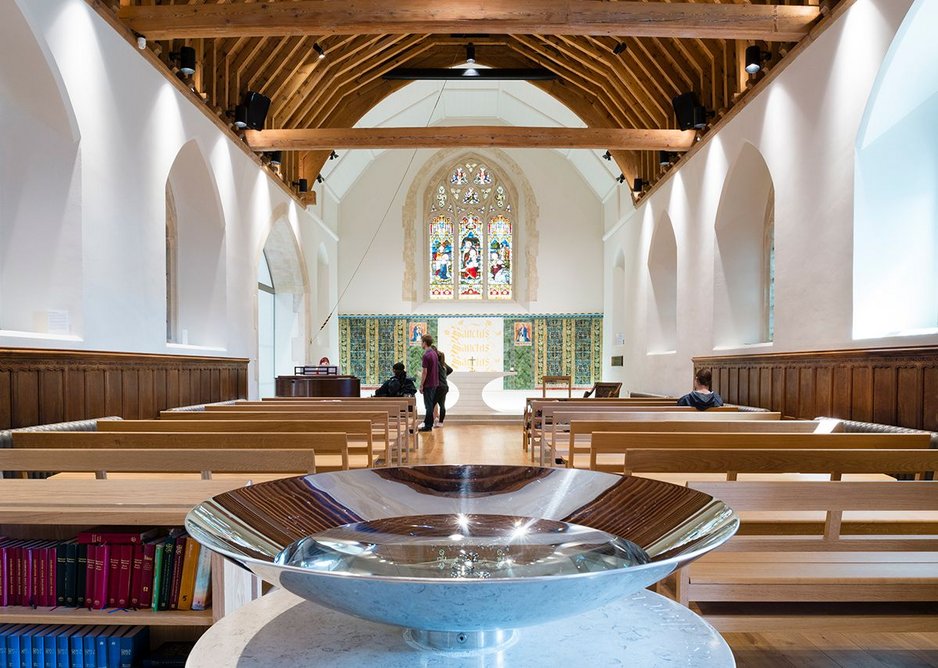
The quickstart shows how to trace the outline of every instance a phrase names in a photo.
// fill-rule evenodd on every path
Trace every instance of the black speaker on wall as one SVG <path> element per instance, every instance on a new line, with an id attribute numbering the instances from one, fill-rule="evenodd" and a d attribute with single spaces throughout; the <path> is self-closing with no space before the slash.
<path id="1" fill-rule="evenodd" d="M 676 115 L 678 127 L 682 130 L 694 129 L 695 125 L 695 111 L 702 106 L 698 102 L 696 94 L 692 92 L 688 92 L 677 96 L 673 98 L 672 103 Z"/>
<path id="2" fill-rule="evenodd" d="M 248 91 L 244 96 L 242 104 L 246 111 L 246 127 L 250 129 L 261 130 L 263 128 L 270 105 L 270 98 L 256 92 Z"/>

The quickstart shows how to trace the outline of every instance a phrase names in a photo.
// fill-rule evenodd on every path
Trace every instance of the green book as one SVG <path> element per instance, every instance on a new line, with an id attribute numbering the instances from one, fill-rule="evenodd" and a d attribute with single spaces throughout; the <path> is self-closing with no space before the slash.
<path id="1" fill-rule="evenodd" d="M 159 608 L 159 603 L 162 580 L 162 575 L 163 547 L 164 543 L 161 542 L 156 545 L 156 549 L 154 553 L 153 575 L 152 596 L 152 601 L 151 608 L 156 612 Z"/>
<path id="2" fill-rule="evenodd" d="M 175 536 L 171 535 L 163 544 L 163 558 L 161 571 L 162 571 L 159 590 L 159 599 L 158 610 L 169 610 L 170 598 L 173 578 L 173 574 L 175 546 Z"/>

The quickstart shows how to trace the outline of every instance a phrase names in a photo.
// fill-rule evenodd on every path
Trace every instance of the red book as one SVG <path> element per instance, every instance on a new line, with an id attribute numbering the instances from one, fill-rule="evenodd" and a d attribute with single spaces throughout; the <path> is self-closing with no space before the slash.
<path id="1" fill-rule="evenodd" d="M 142 582 L 144 545 L 137 544 L 132 546 L 131 570 L 130 598 L 129 603 L 131 608 L 136 609 L 140 606 L 140 600 L 142 592 Z"/>
<path id="2" fill-rule="evenodd" d="M 77 537 L 78 544 L 135 544 L 142 543 L 156 536 L 160 531 L 159 527 L 143 530 L 139 527 L 119 527 L 110 526 L 106 527 L 98 527 L 85 531 L 80 532 Z"/>
<path id="3" fill-rule="evenodd" d="M 96 584 L 96 565 L 98 549 L 98 545 L 88 545 L 86 559 L 85 596 L 85 606 L 90 609 L 93 607 Z"/>
<path id="4" fill-rule="evenodd" d="M 11 547 L 9 540 L 5 539 L 0 547 L 0 606 L 7 607 L 9 604 L 10 584 L 9 561 L 9 556 Z"/>
<path id="5" fill-rule="evenodd" d="M 23 541 L 14 547 L 13 551 L 12 560 L 13 580 L 14 580 L 12 605 L 25 605 L 24 584 L 25 579 L 24 546 L 27 541 Z"/>
<path id="6" fill-rule="evenodd" d="M 181 586 L 182 574 L 184 563 L 185 547 L 188 536 L 182 535 L 175 539 L 173 566 L 172 564 L 172 582 L 170 592 L 169 609 L 173 610 L 178 609 L 178 603 Z"/>
<path id="7" fill-rule="evenodd" d="M 106 591 L 107 594 L 106 607 L 117 607 L 120 563 L 120 551 L 123 545 L 109 545 L 109 555 L 106 567 L 108 574 L 108 583 Z"/>
<path id="8" fill-rule="evenodd" d="M 35 579 L 36 585 L 34 595 L 35 606 L 47 606 L 48 576 L 48 549 L 45 545 L 36 549 L 35 554 L 35 562 L 34 569 L 39 572 Z"/>
<path id="9" fill-rule="evenodd" d="M 25 605 L 33 607 L 38 606 L 38 600 L 37 593 L 39 582 L 39 570 L 38 566 L 40 561 L 37 557 L 38 547 L 34 544 L 26 549 L 25 570 L 25 588 L 26 598 Z"/>
<path id="10" fill-rule="evenodd" d="M 153 597 L 154 571 L 154 563 L 155 553 L 159 546 L 157 541 L 152 541 L 144 544 L 141 568 L 139 603 L 139 608 L 148 609 L 152 606 Z"/>
<path id="11" fill-rule="evenodd" d="M 93 609 L 103 609 L 107 604 L 111 547 L 106 544 L 102 545 L 98 545 L 96 551 L 94 584 Z"/>
<path id="12" fill-rule="evenodd" d="M 46 595 L 46 605 L 50 607 L 56 606 L 58 603 L 56 599 L 57 549 L 57 540 L 46 547 L 46 574 L 47 578 Z"/>
<path id="13" fill-rule="evenodd" d="M 140 545 L 120 545 L 113 548 L 119 553 L 116 594 L 117 599 L 115 607 L 122 608 L 126 608 L 130 599 L 131 579 L 131 574 L 133 550 Z"/>

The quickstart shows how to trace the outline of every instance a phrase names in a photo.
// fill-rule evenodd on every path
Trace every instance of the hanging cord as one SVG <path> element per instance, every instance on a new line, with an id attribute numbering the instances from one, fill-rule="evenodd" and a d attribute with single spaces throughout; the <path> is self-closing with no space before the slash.
<path id="1" fill-rule="evenodd" d="M 321 333 L 327 326 L 352 283 L 356 277 L 382 228 L 392 207 L 398 196 L 416 157 L 418 149 L 414 149 L 393 195 L 380 221 L 345 287 L 339 295 L 335 304 L 331 309 L 317 334 Z M 445 79 L 424 127 L 429 127 L 446 87 Z"/>

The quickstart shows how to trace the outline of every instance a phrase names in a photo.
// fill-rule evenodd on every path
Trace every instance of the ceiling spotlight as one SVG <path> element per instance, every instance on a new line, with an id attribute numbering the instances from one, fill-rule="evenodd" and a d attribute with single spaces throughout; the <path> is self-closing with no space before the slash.
<path id="1" fill-rule="evenodd" d="M 336 151 L 332 150 L 329 156 L 329 160 L 334 160 L 338 158 L 339 156 Z"/>
<path id="2" fill-rule="evenodd" d="M 624 174 L 620 172 L 620 176 L 616 177 L 616 181 L 621 184 L 625 182 L 626 178 Z"/>
<path id="3" fill-rule="evenodd" d="M 474 44 L 470 42 L 466 47 L 466 64 L 472 65 L 476 63 L 475 54 L 475 49 Z"/>
<path id="4" fill-rule="evenodd" d="M 248 116 L 247 107 L 244 105 L 236 105 L 234 112 L 234 120 L 233 125 L 239 129 L 245 129 L 248 125 Z"/>
<path id="5" fill-rule="evenodd" d="M 136 40 L 137 47 L 142 50 L 147 47 L 147 41 L 146 37 L 138 33 L 134 33 Z"/>
<path id="6" fill-rule="evenodd" d="M 602 156 L 603 160 L 611 161 L 612 159 L 612 155 L 610 151 L 606 149 L 606 151 Z"/>
<path id="7" fill-rule="evenodd" d="M 659 151 L 659 167 L 667 167 L 673 164 L 673 156 L 671 152 L 662 150 L 663 151 Z"/>
<path id="8" fill-rule="evenodd" d="M 618 42 L 613 49 L 613 53 L 616 55 L 622 54 L 627 48 L 627 44 L 624 42 Z"/>
<path id="9" fill-rule="evenodd" d="M 308 192 L 308 183 L 307 179 L 303 179 L 301 178 L 296 181 L 292 182 L 292 185 L 297 188 L 298 192 L 302 194 Z"/>
<path id="10" fill-rule="evenodd" d="M 314 51 L 318 54 L 318 58 L 321 60 L 325 58 L 326 56 L 325 52 L 322 46 L 318 42 L 313 45 Z"/>
<path id="11" fill-rule="evenodd" d="M 192 47 L 184 46 L 177 52 L 170 55 L 179 62 L 179 72 L 187 76 L 191 76 L 195 73 L 196 63 L 196 50 Z"/>
<path id="12" fill-rule="evenodd" d="M 269 157 L 271 166 L 272 165 L 278 166 L 281 165 L 282 157 L 282 151 L 272 151 L 265 154 Z"/>
<path id="13" fill-rule="evenodd" d="M 632 189 L 633 192 L 640 194 L 643 190 L 647 183 L 647 182 L 640 178 L 636 178 L 633 182 Z"/>
<path id="14" fill-rule="evenodd" d="M 322 182 L 323 184 L 324 180 L 321 174 L 317 174 L 316 179 L 317 182 L 321 184 Z"/>
<path id="15" fill-rule="evenodd" d="M 771 58 L 771 53 L 763 51 L 759 46 L 754 45 L 746 48 L 745 53 L 745 58 L 746 62 L 745 69 L 749 74 L 753 75 L 762 70 L 763 64 Z"/>

